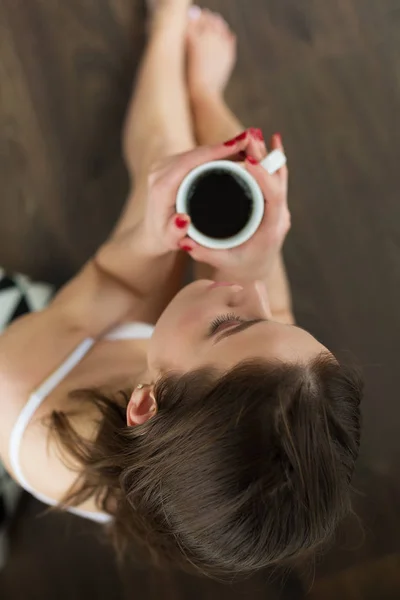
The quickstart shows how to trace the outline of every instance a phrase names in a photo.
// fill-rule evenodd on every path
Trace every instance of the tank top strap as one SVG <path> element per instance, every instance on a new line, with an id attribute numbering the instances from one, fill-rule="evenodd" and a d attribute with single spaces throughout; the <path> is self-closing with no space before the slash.
<path id="1" fill-rule="evenodd" d="M 144 323 L 138 323 L 128 323 L 120 325 L 104 336 L 104 339 L 111 341 L 120 340 L 151 339 L 155 328 L 151 325 Z"/>
<path id="2" fill-rule="evenodd" d="M 30 396 L 27 402 L 18 417 L 11 434 L 9 448 L 9 452 L 10 462 L 15 475 L 20 485 L 31 492 L 30 486 L 23 475 L 19 458 L 21 441 L 27 427 L 33 416 L 43 401 L 72 370 L 83 358 L 87 354 L 94 343 L 94 339 L 87 339 L 79 345 L 63 364 L 44 381 Z"/>

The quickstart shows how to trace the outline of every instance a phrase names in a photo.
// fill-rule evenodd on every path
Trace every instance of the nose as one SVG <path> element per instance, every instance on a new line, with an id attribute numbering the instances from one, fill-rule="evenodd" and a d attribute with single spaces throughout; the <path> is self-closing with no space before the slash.
<path id="1" fill-rule="evenodd" d="M 272 317 L 268 292 L 264 282 L 259 280 L 248 283 L 242 287 L 236 286 L 230 290 L 233 291 L 231 306 L 240 308 L 239 307 L 257 316 L 258 315 L 262 318 L 270 318 Z"/>

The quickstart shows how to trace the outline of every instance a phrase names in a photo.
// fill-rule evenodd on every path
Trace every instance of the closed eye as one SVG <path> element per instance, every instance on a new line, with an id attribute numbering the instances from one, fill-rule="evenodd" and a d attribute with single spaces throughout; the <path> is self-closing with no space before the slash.
<path id="1" fill-rule="evenodd" d="M 224 331 L 215 338 L 214 344 L 219 343 L 223 339 L 248 329 L 253 326 L 262 322 L 267 322 L 267 319 L 257 319 L 241 323 L 237 326 Z"/>

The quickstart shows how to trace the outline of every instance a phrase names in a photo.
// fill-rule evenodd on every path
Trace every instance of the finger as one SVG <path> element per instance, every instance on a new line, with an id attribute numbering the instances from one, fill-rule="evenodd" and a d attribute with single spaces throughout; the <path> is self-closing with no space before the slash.
<path id="1" fill-rule="evenodd" d="M 245 164 L 246 170 L 254 177 L 259 185 L 266 201 L 266 212 L 269 226 L 273 227 L 280 221 L 282 206 L 287 205 L 287 197 L 286 190 L 282 189 L 282 185 L 280 180 L 276 179 L 276 175 L 270 175 L 261 164 L 250 157 L 247 157 Z"/>
<path id="2" fill-rule="evenodd" d="M 204 247 L 197 243 L 189 237 L 185 237 L 179 244 L 180 249 L 188 253 L 191 257 L 191 258 L 197 262 L 201 262 L 206 263 L 213 266 L 213 261 L 215 258 L 215 250 L 208 249 Z"/>
<path id="3" fill-rule="evenodd" d="M 246 159 L 247 155 L 245 151 L 242 151 L 238 153 L 229 158 L 230 161 L 235 162 L 244 162 Z"/>
<path id="4" fill-rule="evenodd" d="M 181 242 L 187 235 L 191 222 L 191 220 L 189 216 L 185 214 L 175 214 L 170 220 L 167 226 L 166 236 L 171 249 L 175 250 L 179 248 Z"/>
<path id="5" fill-rule="evenodd" d="M 250 128 L 249 131 L 250 136 L 249 143 L 247 150 L 247 154 L 252 157 L 259 162 L 267 157 L 268 151 L 265 142 L 263 133 L 261 129 L 255 128 Z"/>
<path id="6" fill-rule="evenodd" d="M 271 141 L 271 148 L 275 150 L 281 150 L 283 153 L 284 151 L 283 143 L 282 141 L 282 137 L 280 133 L 276 133 L 272 136 Z"/>
<path id="7" fill-rule="evenodd" d="M 272 136 L 270 146 L 271 144 L 271 149 L 275 150 L 279 150 L 283 152 L 285 155 L 285 151 L 282 140 L 282 137 L 280 133 L 277 133 Z M 280 169 L 277 173 L 284 180 L 286 180 L 286 184 L 287 184 L 288 176 L 288 169 L 287 164 Z"/>
<path id="8" fill-rule="evenodd" d="M 180 155 L 173 160 L 168 166 L 162 178 L 164 184 L 170 186 L 179 186 L 188 173 L 199 166 L 208 162 L 219 160 L 225 160 L 238 153 L 245 150 L 249 143 L 250 135 L 247 130 L 232 140 L 216 145 L 199 147 L 189 152 Z"/>

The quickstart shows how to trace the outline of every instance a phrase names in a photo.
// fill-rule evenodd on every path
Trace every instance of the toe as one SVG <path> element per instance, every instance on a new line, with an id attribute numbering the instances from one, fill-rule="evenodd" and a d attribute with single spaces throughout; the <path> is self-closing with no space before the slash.
<path id="1" fill-rule="evenodd" d="M 218 14 L 214 13 L 213 12 L 212 20 L 212 24 L 213 30 L 219 33 L 222 33 L 223 31 L 223 26 L 220 19 Z"/>
<path id="2" fill-rule="evenodd" d="M 188 12 L 189 20 L 193 23 L 198 22 L 202 15 L 202 10 L 199 6 L 195 5 L 193 5 L 189 8 Z"/>
<path id="3" fill-rule="evenodd" d="M 193 6 L 189 9 L 188 14 L 187 35 L 190 40 L 195 39 L 198 35 L 201 28 L 202 16 L 203 10 L 196 6 Z"/>
<path id="4" fill-rule="evenodd" d="M 229 29 L 229 27 L 227 23 L 220 13 L 214 13 L 214 18 L 215 22 L 220 28 L 224 30 Z"/>
<path id="5" fill-rule="evenodd" d="M 203 9 L 202 12 L 201 19 L 199 19 L 199 26 L 202 32 L 206 32 L 210 27 L 212 23 L 212 13 L 211 11 L 207 9 Z"/>
<path id="6" fill-rule="evenodd" d="M 231 30 L 229 25 L 226 20 L 222 17 L 222 15 L 218 13 L 214 13 L 215 25 L 220 34 L 227 36 L 229 36 L 232 34 L 232 30 Z"/>

